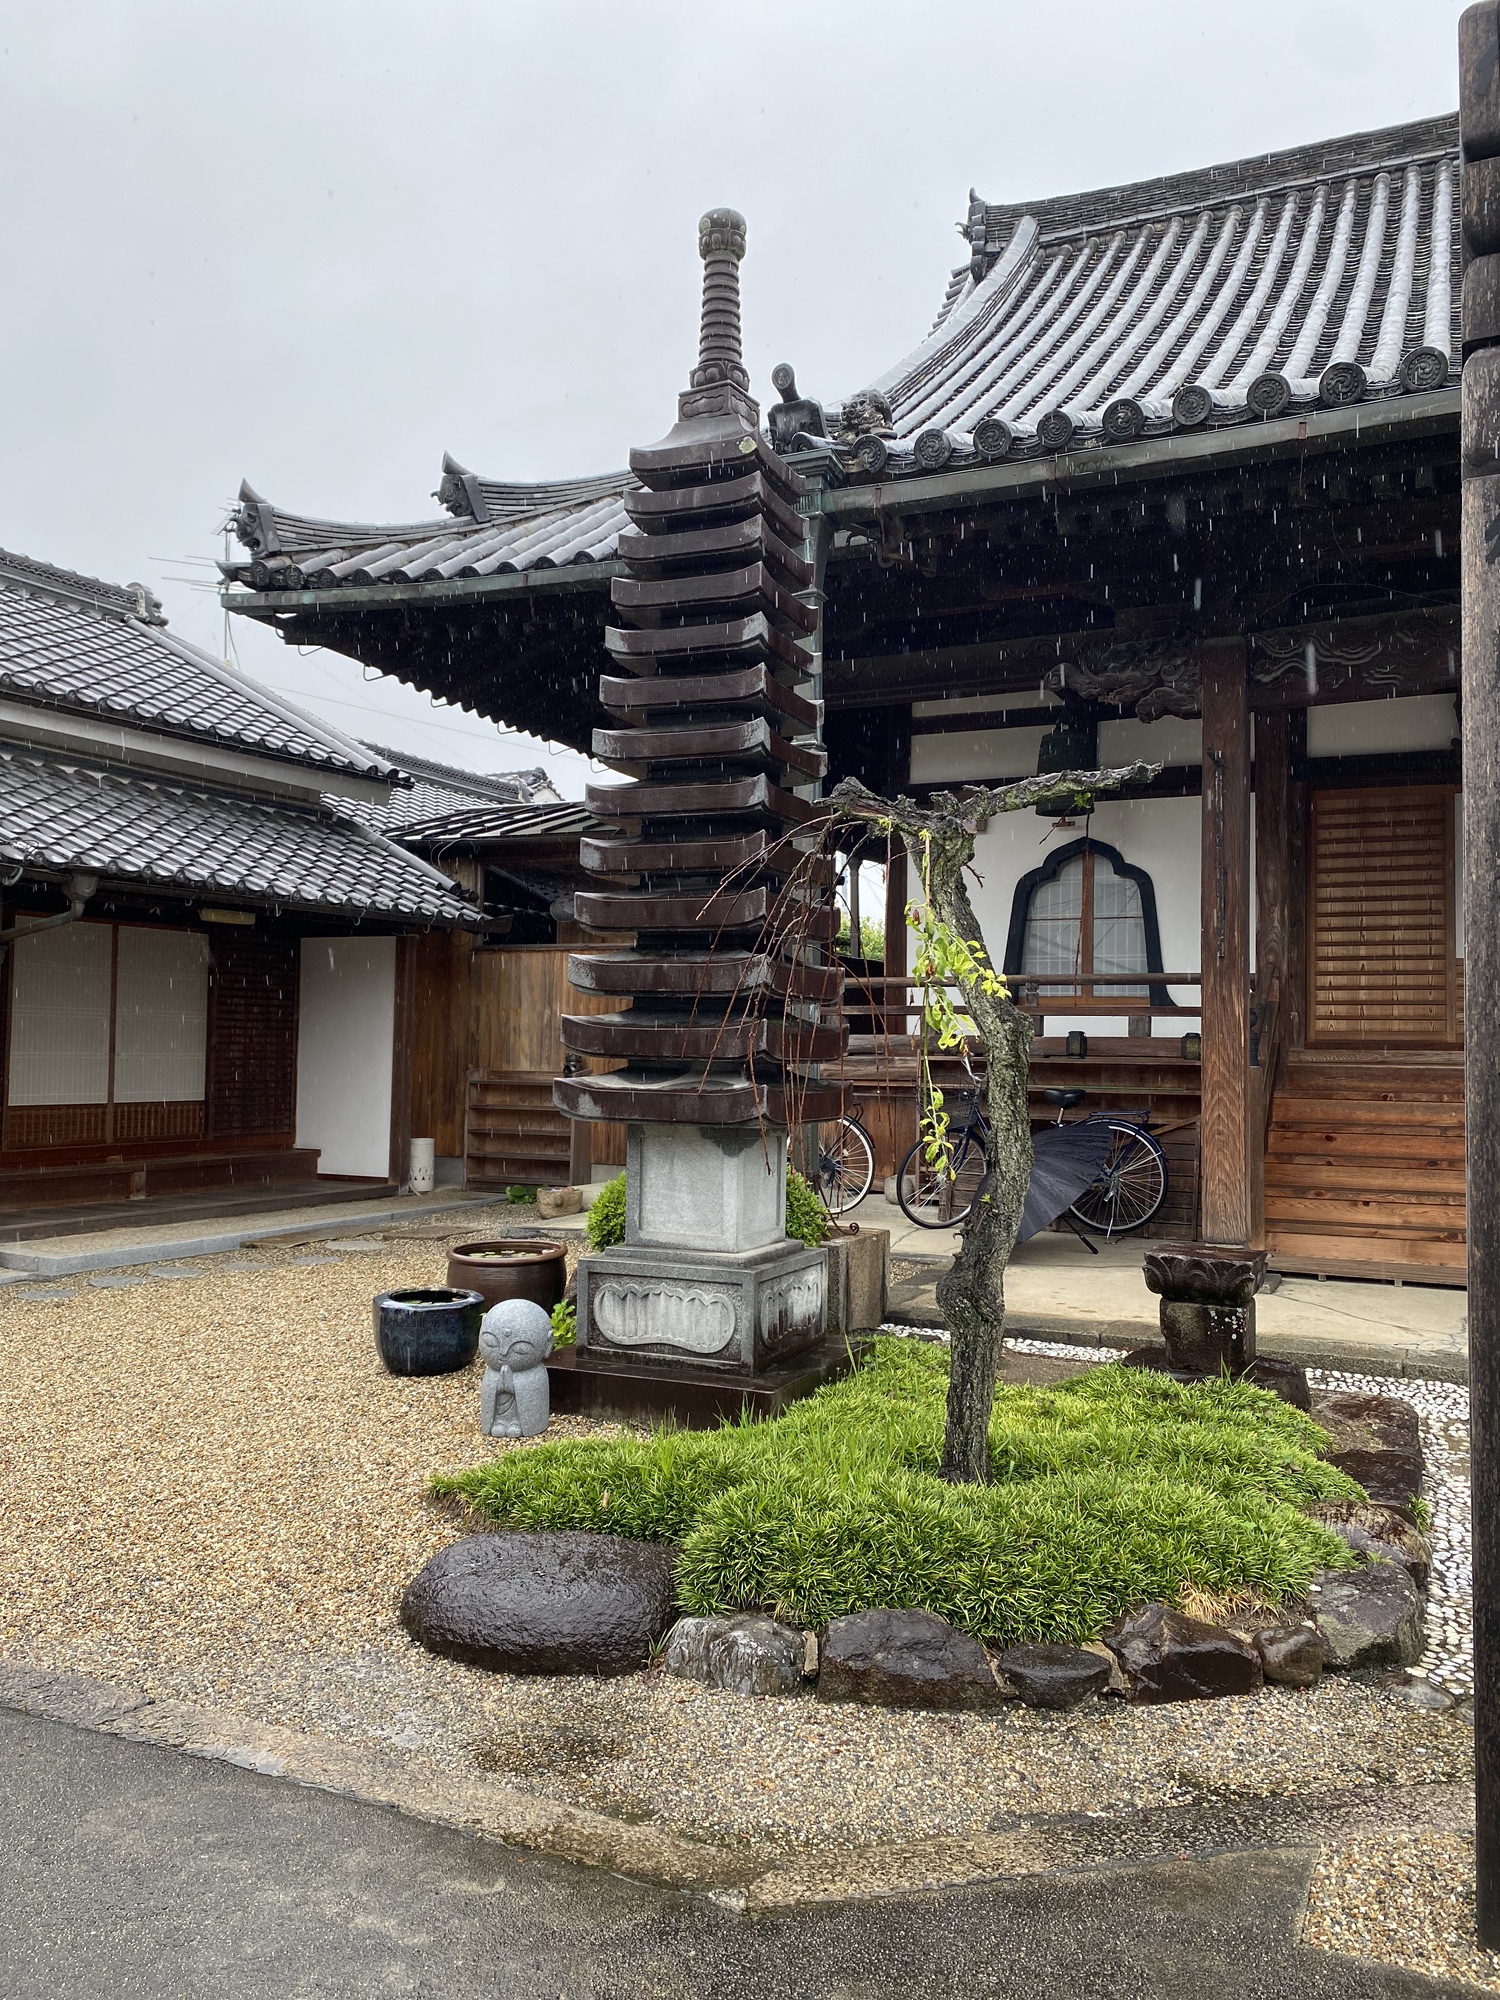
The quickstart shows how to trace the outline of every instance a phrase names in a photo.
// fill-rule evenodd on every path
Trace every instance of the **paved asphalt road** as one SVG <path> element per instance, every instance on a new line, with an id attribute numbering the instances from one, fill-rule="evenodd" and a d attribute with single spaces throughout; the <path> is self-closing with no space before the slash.
<path id="1" fill-rule="evenodd" d="M 371 2000 L 394 1994 L 433 2000 L 675 2000 L 699 1995 L 725 2000 L 976 2000 L 1012 1995 L 1045 2000 L 1410 2000 L 1456 1989 L 1300 1950 L 1294 1943 L 1308 1860 L 1294 1850 L 1104 1871 L 763 1918 L 742 1918 L 713 1905 L 562 1865 L 222 1764 L 0 1710 L 0 1995 L 5 2000 L 221 2000 Z"/>

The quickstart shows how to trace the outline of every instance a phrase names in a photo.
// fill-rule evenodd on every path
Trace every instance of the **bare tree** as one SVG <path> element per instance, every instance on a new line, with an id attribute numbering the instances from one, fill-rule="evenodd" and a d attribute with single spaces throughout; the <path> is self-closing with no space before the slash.
<path id="1" fill-rule="evenodd" d="M 945 983 L 957 986 L 985 1055 L 983 1091 L 988 1130 L 984 1172 L 952 1266 L 937 1283 L 937 1301 L 950 1330 L 950 1377 L 941 1476 L 950 1481 L 982 1483 L 989 1479 L 988 1433 L 1002 1350 L 1005 1268 L 1015 1244 L 1031 1172 L 1032 1150 L 1027 1094 L 1032 1027 L 990 965 L 966 882 L 978 833 L 997 814 L 1039 807 L 1086 808 L 1094 794 L 1148 781 L 1160 767 L 1138 764 L 1125 769 L 1038 776 L 995 789 L 935 794 L 924 807 L 904 797 L 883 799 L 852 778 L 838 784 L 828 802 L 845 817 L 900 833 L 935 924 L 938 963 Z"/>

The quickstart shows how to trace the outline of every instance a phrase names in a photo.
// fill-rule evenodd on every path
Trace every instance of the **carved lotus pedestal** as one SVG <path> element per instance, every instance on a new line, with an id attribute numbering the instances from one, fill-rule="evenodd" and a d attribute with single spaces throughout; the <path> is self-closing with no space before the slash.
<path id="1" fill-rule="evenodd" d="M 1144 1271 L 1147 1288 L 1160 1296 L 1160 1320 L 1169 1369 L 1190 1376 L 1229 1374 L 1238 1377 L 1251 1372 L 1256 1362 L 1255 1295 L 1265 1277 L 1266 1252 L 1197 1244 L 1155 1246 L 1145 1254 Z"/>
<path id="2" fill-rule="evenodd" d="M 828 1341 L 827 1252 L 787 1238 L 785 1231 L 786 1133 L 749 1126 L 637 1125 L 628 1127 L 626 1243 L 583 1258 L 578 1266 L 578 1347 L 551 1364 L 555 1406 L 581 1414 L 637 1418 L 670 1415 L 683 1424 L 713 1423 L 746 1409 L 769 1415 L 847 1367 L 846 1343 Z"/>

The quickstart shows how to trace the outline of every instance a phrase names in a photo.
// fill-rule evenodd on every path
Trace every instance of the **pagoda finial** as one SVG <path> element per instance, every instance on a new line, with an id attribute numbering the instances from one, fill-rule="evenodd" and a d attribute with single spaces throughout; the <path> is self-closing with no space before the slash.
<path id="1" fill-rule="evenodd" d="M 690 378 L 694 390 L 725 383 L 747 391 L 750 381 L 742 362 L 739 280 L 739 264 L 746 252 L 747 226 L 744 218 L 731 208 L 710 209 L 699 221 L 699 252 L 704 262 L 704 270 L 699 361 Z"/>

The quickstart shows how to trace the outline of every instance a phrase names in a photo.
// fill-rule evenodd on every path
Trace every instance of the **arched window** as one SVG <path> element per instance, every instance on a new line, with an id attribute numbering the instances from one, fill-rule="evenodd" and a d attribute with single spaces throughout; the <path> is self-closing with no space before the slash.
<path id="1" fill-rule="evenodd" d="M 1091 989 L 1068 982 L 1081 974 L 1159 973 L 1163 970 L 1154 889 L 1147 872 L 1126 862 L 1116 849 L 1099 841 L 1083 838 L 1056 849 L 1042 866 L 1023 877 L 1016 887 L 1004 964 L 1006 974 L 1051 976 L 1040 989 L 1042 996 L 1087 995 Z M 1140 985 L 1103 988 L 1100 997 L 1150 997 L 1153 1004 L 1168 1005 L 1167 989 L 1144 978 Z"/>

